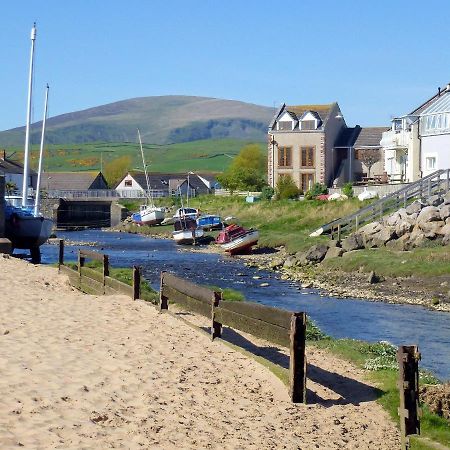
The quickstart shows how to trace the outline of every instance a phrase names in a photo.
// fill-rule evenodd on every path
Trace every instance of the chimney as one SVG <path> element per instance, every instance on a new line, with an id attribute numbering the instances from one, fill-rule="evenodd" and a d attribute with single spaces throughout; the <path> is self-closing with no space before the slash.
<path id="1" fill-rule="evenodd" d="M 446 91 L 449 92 L 450 92 L 450 83 L 448 83 L 446 87 Z"/>
<path id="2" fill-rule="evenodd" d="M 441 89 L 439 86 L 438 88 L 438 97 L 439 97 L 441 93 Z"/>

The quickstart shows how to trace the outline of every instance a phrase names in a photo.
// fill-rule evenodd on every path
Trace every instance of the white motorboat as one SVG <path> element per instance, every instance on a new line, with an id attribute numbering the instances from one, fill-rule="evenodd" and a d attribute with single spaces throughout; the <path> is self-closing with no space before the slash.
<path id="1" fill-rule="evenodd" d="M 257 244 L 259 237 L 259 231 L 252 229 L 247 229 L 235 224 L 230 225 L 220 232 L 216 240 L 216 243 L 221 245 L 221 248 L 232 255 L 249 252 L 253 246 Z"/>
<path id="2" fill-rule="evenodd" d="M 196 221 L 190 218 L 185 218 L 180 220 L 176 220 L 174 223 L 173 240 L 178 244 L 185 244 L 190 245 L 195 244 L 199 239 L 203 237 L 204 233 L 202 228 L 198 227 Z"/>

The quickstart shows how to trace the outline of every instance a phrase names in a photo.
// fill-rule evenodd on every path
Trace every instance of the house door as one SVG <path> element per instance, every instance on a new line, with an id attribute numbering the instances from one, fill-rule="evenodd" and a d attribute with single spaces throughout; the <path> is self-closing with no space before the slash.
<path id="1" fill-rule="evenodd" d="M 301 174 L 301 189 L 304 193 L 310 189 L 312 189 L 311 188 L 315 181 L 315 174 L 313 173 L 309 173 L 305 174 Z"/>

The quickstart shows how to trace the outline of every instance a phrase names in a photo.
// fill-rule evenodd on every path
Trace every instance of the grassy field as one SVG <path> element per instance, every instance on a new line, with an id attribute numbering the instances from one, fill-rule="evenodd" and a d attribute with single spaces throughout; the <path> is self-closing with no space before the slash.
<path id="1" fill-rule="evenodd" d="M 146 161 L 150 165 L 149 170 L 153 172 L 184 172 L 190 171 L 209 172 L 222 172 L 228 167 L 234 157 L 239 153 L 243 146 L 253 142 L 234 139 L 219 139 L 215 140 L 204 140 L 168 145 L 153 145 L 147 144 L 143 145 Z M 132 168 L 142 170 L 142 162 L 138 143 L 99 143 L 63 145 L 46 145 L 45 157 L 43 165 L 45 171 L 69 171 L 100 170 L 103 158 L 103 166 L 112 160 L 125 155 L 130 155 L 132 159 Z M 15 160 L 21 161 L 23 157 L 23 147 L 7 147 L 7 153 Z M 30 163 L 32 167 L 36 169 L 38 165 L 39 147 L 34 145 L 31 152 Z M 258 143 L 263 151 L 266 146 L 262 143 Z"/>

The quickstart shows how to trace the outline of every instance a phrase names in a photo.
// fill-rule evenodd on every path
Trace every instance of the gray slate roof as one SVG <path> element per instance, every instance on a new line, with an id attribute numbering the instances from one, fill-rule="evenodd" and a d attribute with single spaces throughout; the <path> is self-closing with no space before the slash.
<path id="1" fill-rule="evenodd" d="M 102 177 L 101 172 L 91 171 L 84 172 L 42 172 L 42 186 L 47 189 L 52 190 L 85 190 L 92 189 L 92 186 L 100 174 Z"/>
<path id="2" fill-rule="evenodd" d="M 274 126 L 276 121 L 285 111 L 289 113 L 291 117 L 299 121 L 303 115 L 309 111 L 311 111 L 321 122 L 320 128 L 324 127 L 330 116 L 330 114 L 337 102 L 333 102 L 335 103 L 318 105 L 317 104 L 299 105 L 293 105 L 291 106 L 283 104 L 281 108 L 277 112 L 270 124 L 269 127 L 271 130 Z"/>
<path id="3" fill-rule="evenodd" d="M 0 173 L 5 174 L 23 174 L 23 169 L 24 171 L 23 165 L 20 164 L 14 161 L 7 159 L 0 158 Z M 31 170 L 30 171 L 30 175 L 35 175 L 36 173 L 35 171 Z"/>
<path id="4" fill-rule="evenodd" d="M 362 128 L 354 144 L 354 148 L 381 148 L 380 142 L 382 137 L 382 133 L 391 129 L 387 127 L 366 127 Z"/>
<path id="5" fill-rule="evenodd" d="M 172 190 L 174 184 L 178 185 L 187 180 L 187 174 L 173 173 L 158 173 L 152 172 L 148 174 L 150 189 L 155 190 L 165 190 L 169 189 L 169 183 Z M 203 190 L 208 189 L 202 180 L 195 174 L 191 174 L 189 177 L 189 183 L 192 189 Z M 134 171 L 128 173 L 136 180 L 143 189 L 146 189 L 146 181 L 144 171 Z M 200 176 L 211 181 L 216 178 L 211 174 L 205 174 L 199 173 Z M 177 180 L 175 182 L 171 180 Z"/>

